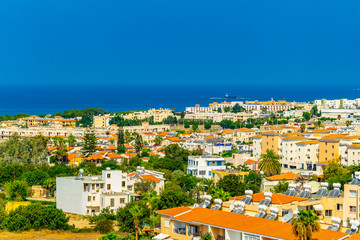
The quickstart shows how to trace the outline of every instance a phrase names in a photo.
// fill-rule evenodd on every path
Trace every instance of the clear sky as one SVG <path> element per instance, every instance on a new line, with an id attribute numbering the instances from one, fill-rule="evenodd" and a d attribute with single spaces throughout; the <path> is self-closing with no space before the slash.
<path id="1" fill-rule="evenodd" d="M 9 0 L 0 2 L 0 84 L 29 84 L 33 85 L 50 84 L 68 85 L 101 84 L 117 85 L 126 84 L 163 84 L 172 85 L 195 84 L 221 85 L 258 84 L 292 85 L 301 84 L 333 85 L 342 84 L 357 86 L 360 78 L 360 1 L 318 0 L 301 1 L 291 0 L 231 0 L 227 1 L 165 0 L 154 1 L 118 0 L 93 1 L 89 0 L 29 1 Z"/>

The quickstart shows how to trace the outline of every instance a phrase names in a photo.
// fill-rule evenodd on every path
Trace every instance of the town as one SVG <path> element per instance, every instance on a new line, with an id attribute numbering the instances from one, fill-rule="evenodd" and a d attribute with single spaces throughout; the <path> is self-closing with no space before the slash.
<path id="1" fill-rule="evenodd" d="M 71 230 L 86 229 L 104 234 L 115 230 L 131 234 L 136 238 L 150 236 L 154 239 L 208 240 L 263 239 L 297 239 L 305 230 L 301 218 L 311 218 L 311 230 L 308 236 L 318 239 L 359 239 L 360 220 L 360 102 L 360 98 L 352 100 L 344 99 L 333 100 L 321 99 L 308 102 L 288 102 L 284 100 L 212 102 L 207 106 L 198 105 L 186 107 L 182 113 L 171 109 L 154 109 L 114 113 L 98 108 L 60 112 L 54 115 L 30 115 L 0 116 L 0 141 L 1 228 L 10 231 L 25 231 L 31 229 Z M 24 213 L 36 217 L 24 220 Z M 47 207 L 53 210 L 45 215 Z"/>

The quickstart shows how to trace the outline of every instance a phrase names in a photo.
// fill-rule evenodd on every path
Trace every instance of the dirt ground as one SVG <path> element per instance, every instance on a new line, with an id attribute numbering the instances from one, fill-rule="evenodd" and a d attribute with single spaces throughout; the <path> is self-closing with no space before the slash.
<path id="1" fill-rule="evenodd" d="M 69 225 L 73 225 L 74 224 L 76 228 L 92 228 L 96 225 L 93 224 L 90 224 L 88 218 L 87 218 L 83 216 L 74 214 L 70 214 L 66 213 L 66 216 L 70 217 L 69 221 Z"/>
<path id="2" fill-rule="evenodd" d="M 69 232 L 59 231 L 41 230 L 43 231 L 31 231 L 19 233 L 5 232 L 0 232 L 0 239 L 12 239 L 33 240 L 38 240 L 42 239 L 49 240 L 53 239 L 56 240 L 96 240 L 100 238 L 104 234 L 94 233 L 73 233 Z"/>

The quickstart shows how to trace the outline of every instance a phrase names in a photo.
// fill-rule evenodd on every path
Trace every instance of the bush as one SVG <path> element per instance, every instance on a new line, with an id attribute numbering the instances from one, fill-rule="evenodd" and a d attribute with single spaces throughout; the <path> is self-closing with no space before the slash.
<path id="1" fill-rule="evenodd" d="M 14 210 L 9 213 L 1 224 L 1 227 L 9 231 L 15 231 L 19 232 L 24 231 L 31 229 L 40 230 L 38 229 L 61 230 L 68 230 L 71 228 L 68 224 L 69 219 L 61 210 L 54 207 L 48 207 L 38 204 L 35 204 L 24 207 L 22 206 Z"/>
<path id="2" fill-rule="evenodd" d="M 26 199 L 28 195 L 29 192 L 27 183 L 25 181 L 17 180 L 16 181 L 10 182 L 6 184 L 6 190 L 9 195 L 10 199 L 10 200 L 14 201 L 15 199 L 18 201 L 22 201 Z"/>
<path id="3" fill-rule="evenodd" d="M 103 209 L 102 209 L 99 215 L 95 215 L 90 217 L 89 218 L 90 223 L 95 223 L 101 220 L 107 219 L 108 220 L 115 220 L 115 215 L 113 210 L 108 207 Z"/>
<path id="4" fill-rule="evenodd" d="M 96 224 L 95 229 L 94 227 L 94 231 L 100 232 L 102 234 L 106 234 L 111 232 L 114 231 L 113 226 L 113 221 L 111 220 L 105 219 L 101 219 L 103 220 L 99 220 Z"/>
<path id="5" fill-rule="evenodd" d="M 105 235 L 98 239 L 101 240 L 118 240 L 123 239 L 117 235 L 113 233 L 112 233 Z"/>
<path id="6" fill-rule="evenodd" d="M 201 240 L 211 240 L 212 238 L 210 233 L 208 232 L 204 234 L 201 238 Z"/>

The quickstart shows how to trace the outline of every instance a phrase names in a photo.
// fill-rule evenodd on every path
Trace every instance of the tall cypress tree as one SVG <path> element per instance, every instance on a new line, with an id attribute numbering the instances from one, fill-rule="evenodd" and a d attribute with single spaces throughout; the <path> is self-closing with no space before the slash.
<path id="1" fill-rule="evenodd" d="M 126 149 L 124 143 L 125 145 L 125 141 L 124 132 L 122 128 L 119 128 L 118 136 L 117 141 L 117 147 L 118 153 L 123 154 L 121 153 L 125 153 Z"/>
<path id="2" fill-rule="evenodd" d="M 90 154 L 95 152 L 96 151 L 96 147 L 97 141 L 95 134 L 93 131 L 87 131 L 84 136 L 83 141 L 82 148 L 83 146 L 82 150 L 84 154 Z"/>

